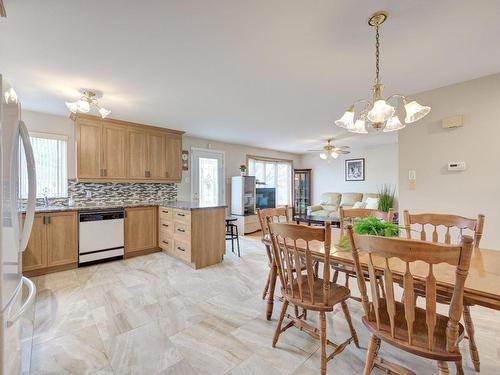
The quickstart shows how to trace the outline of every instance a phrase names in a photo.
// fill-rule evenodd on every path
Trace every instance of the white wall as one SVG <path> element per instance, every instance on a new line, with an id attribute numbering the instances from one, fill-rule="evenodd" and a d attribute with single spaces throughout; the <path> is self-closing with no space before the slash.
<path id="1" fill-rule="evenodd" d="M 76 173 L 75 142 L 75 129 L 74 122 L 69 117 L 65 117 L 43 113 L 23 110 L 22 113 L 22 117 L 27 127 L 30 132 L 38 132 L 55 134 L 68 136 L 67 154 L 68 160 L 67 167 L 68 165 L 68 178 L 76 178 Z"/>
<path id="2" fill-rule="evenodd" d="M 312 168 L 312 200 L 315 204 L 320 202 L 321 194 L 325 192 L 349 192 L 376 193 L 381 185 L 386 184 L 390 184 L 395 188 L 397 194 L 398 174 L 398 144 L 385 144 L 387 145 L 374 146 L 361 149 L 353 149 L 349 155 L 341 156 L 328 164 L 325 160 L 320 159 L 318 154 L 311 154 L 303 155 L 302 160 L 302 168 Z M 345 159 L 365 158 L 365 181 L 345 181 Z"/>
<path id="3" fill-rule="evenodd" d="M 440 212 L 475 217 L 480 213 L 486 214 L 485 229 L 481 247 L 500 249 L 500 170 L 499 164 L 500 156 L 500 73 L 418 94 L 414 97 L 421 103 L 432 107 L 431 113 L 418 123 L 409 126 L 399 133 L 399 205 L 400 209 L 406 208 L 416 212 Z M 441 126 L 441 120 L 446 117 L 459 114 L 464 115 L 464 127 L 444 130 Z M 446 165 L 452 161 L 466 161 L 468 170 L 462 172 L 447 172 Z M 410 190 L 408 179 L 408 170 L 417 170 L 416 190 Z"/>
<path id="4" fill-rule="evenodd" d="M 225 143 L 187 136 L 183 136 L 183 149 L 191 151 L 191 147 L 208 148 L 225 152 L 225 169 L 226 185 L 225 190 L 226 202 L 230 207 L 230 200 L 231 188 L 230 184 L 232 176 L 240 175 L 239 166 L 246 163 L 247 155 L 253 155 L 292 160 L 294 169 L 300 167 L 301 156 L 296 154 L 287 153 L 259 148 L 242 145 Z M 183 182 L 178 185 L 178 200 L 191 200 L 191 185 L 190 181 L 191 175 L 191 170 L 183 172 Z"/>

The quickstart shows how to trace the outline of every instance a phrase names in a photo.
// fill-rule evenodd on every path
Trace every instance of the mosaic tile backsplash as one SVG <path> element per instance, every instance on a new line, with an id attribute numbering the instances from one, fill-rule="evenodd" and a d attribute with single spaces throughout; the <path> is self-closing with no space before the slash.
<path id="1" fill-rule="evenodd" d="M 177 184 L 159 184 L 137 183 L 88 183 L 78 182 L 73 179 L 69 179 L 68 182 L 68 198 L 53 198 L 49 198 L 49 204 L 52 206 L 63 206 L 68 205 L 68 199 L 73 200 L 72 205 L 80 206 L 103 203 L 108 204 L 121 203 L 125 202 L 131 204 L 143 202 L 165 200 L 175 200 L 177 197 Z M 44 203 L 44 199 L 37 199 L 37 205 L 42 206 Z M 87 197 L 87 192 L 90 192 L 91 197 Z"/>

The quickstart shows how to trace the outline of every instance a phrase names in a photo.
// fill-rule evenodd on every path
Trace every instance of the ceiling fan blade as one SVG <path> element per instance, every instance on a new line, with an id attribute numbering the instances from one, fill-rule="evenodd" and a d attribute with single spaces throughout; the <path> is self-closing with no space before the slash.
<path id="1" fill-rule="evenodd" d="M 335 149 L 350 149 L 350 146 L 335 146 Z"/>
<path id="2" fill-rule="evenodd" d="M 322 152 L 325 150 L 307 150 L 307 152 Z"/>
<path id="3" fill-rule="evenodd" d="M 335 150 L 335 153 L 340 154 L 349 154 L 350 152 L 351 151 L 343 150 Z"/>

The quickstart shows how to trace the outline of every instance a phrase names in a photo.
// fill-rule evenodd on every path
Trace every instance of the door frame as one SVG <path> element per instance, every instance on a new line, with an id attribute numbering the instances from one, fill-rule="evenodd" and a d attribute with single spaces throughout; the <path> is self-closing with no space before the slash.
<path id="1" fill-rule="evenodd" d="M 206 148 L 196 147 L 191 147 L 191 152 L 190 161 L 191 165 L 190 182 L 190 197 L 193 202 L 194 200 L 193 190 L 194 176 L 194 155 L 193 151 L 199 151 L 211 153 L 218 154 L 222 157 L 222 185 L 221 183 L 222 191 L 222 198 L 223 202 L 218 204 L 226 205 L 226 181 L 225 175 L 226 175 L 225 171 L 226 165 L 225 157 L 226 153 L 225 151 Z"/>

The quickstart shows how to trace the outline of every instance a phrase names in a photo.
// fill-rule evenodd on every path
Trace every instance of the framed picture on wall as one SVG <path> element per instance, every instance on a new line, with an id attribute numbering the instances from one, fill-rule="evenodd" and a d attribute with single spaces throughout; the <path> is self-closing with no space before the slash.
<path id="1" fill-rule="evenodd" d="M 345 160 L 345 181 L 365 181 L 365 158 L 359 158 L 357 159 L 349 159 Z"/>

